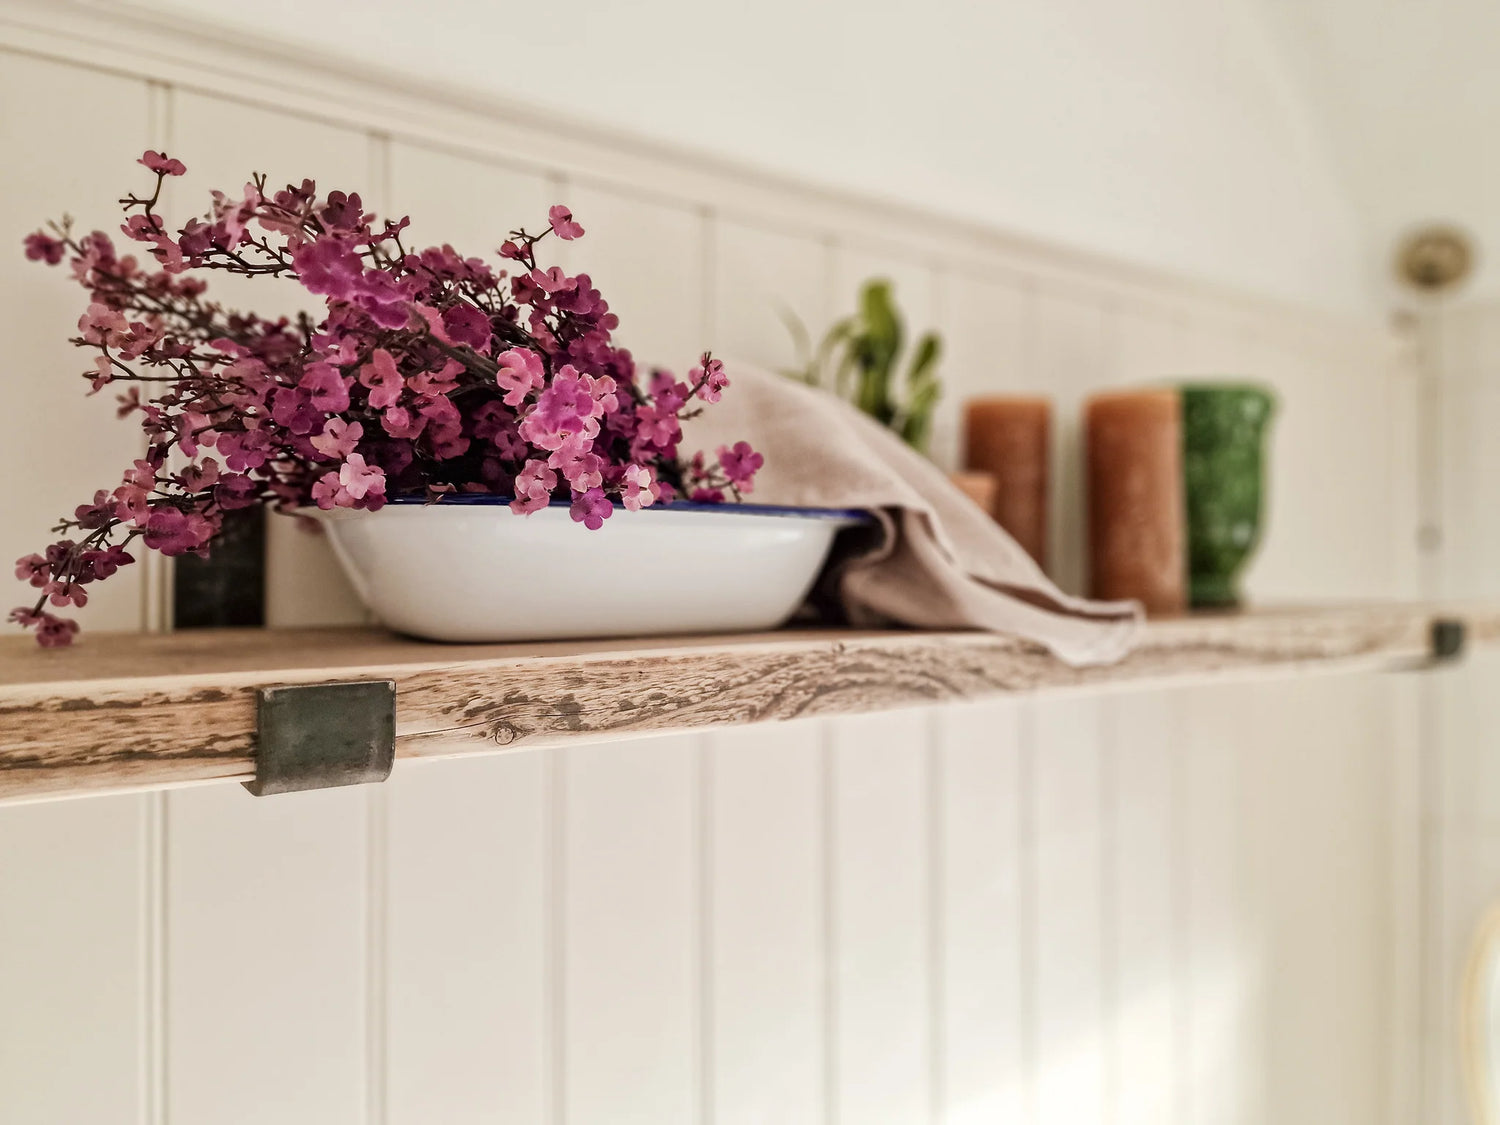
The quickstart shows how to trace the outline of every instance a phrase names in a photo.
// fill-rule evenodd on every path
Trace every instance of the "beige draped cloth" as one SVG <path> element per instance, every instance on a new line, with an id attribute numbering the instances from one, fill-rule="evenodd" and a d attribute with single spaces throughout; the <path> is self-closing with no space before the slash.
<path id="1" fill-rule="evenodd" d="M 849 624 L 859 627 L 906 626 L 937 629 L 972 629 L 1011 634 L 1037 642 L 1071 665 L 1116 662 L 1132 649 L 1144 618 L 1136 602 L 1095 602 L 1062 593 L 1006 532 L 951 484 L 944 473 L 888 430 L 831 394 L 745 364 L 725 363 L 731 384 L 720 401 L 687 425 L 684 449 L 713 449 L 744 439 L 766 457 L 748 501 L 772 505 L 870 510 L 877 524 L 841 534 L 820 581 L 814 601 L 835 604 Z"/>

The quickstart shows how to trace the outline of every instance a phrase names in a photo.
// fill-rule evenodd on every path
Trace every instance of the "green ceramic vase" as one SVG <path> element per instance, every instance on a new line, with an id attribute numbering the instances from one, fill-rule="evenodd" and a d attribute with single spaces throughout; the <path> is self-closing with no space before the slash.
<path id="1" fill-rule="evenodd" d="M 1193 607 L 1229 607 L 1239 604 L 1239 575 L 1259 542 L 1262 524 L 1265 466 L 1264 441 L 1276 401 L 1271 393 L 1256 385 L 1228 383 L 1195 383 L 1181 386 L 1181 397 L 1190 602 Z"/>

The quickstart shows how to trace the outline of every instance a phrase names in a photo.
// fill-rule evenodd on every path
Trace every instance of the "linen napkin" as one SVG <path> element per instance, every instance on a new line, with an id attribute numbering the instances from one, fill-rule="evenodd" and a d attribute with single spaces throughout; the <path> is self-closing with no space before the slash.
<path id="1" fill-rule="evenodd" d="M 1136 602 L 1096 602 L 1064 594 L 992 518 L 955 488 L 943 472 L 883 426 L 832 394 L 748 365 L 725 362 L 730 384 L 721 401 L 687 424 L 683 448 L 712 450 L 744 439 L 766 458 L 747 501 L 769 505 L 870 510 L 876 524 L 840 534 L 816 589 L 813 600 L 827 616 L 830 607 L 849 624 L 863 628 L 896 625 L 937 629 L 972 629 L 1011 634 L 1036 642 L 1072 666 L 1109 663 L 1124 657 L 1136 643 L 1144 615 Z"/>

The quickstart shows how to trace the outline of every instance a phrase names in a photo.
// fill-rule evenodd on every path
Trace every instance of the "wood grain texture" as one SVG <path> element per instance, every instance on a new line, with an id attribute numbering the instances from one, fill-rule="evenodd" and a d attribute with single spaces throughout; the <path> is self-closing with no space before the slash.
<path id="1" fill-rule="evenodd" d="M 386 677 L 397 681 L 397 756 L 434 757 L 843 713 L 858 713 L 1020 692 L 1171 682 L 1282 671 L 1400 669 L 1426 659 L 1434 609 L 1392 604 L 1267 611 L 1153 622 L 1133 655 L 1112 667 L 1069 669 L 1027 641 L 979 633 L 804 631 L 724 637 L 466 646 L 430 644 L 370 629 L 208 631 L 176 636 L 98 635 L 69 651 L 40 652 L 25 638 L 0 642 L 0 800 L 159 787 L 253 775 L 256 689 L 266 686 Z M 1473 609 L 1461 612 L 1481 638 L 1500 630 L 1500 613 Z"/>

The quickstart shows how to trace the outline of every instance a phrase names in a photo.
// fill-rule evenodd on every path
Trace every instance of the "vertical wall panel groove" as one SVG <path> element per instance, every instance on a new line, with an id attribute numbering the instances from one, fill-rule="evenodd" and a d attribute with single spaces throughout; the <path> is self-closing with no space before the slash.
<path id="1" fill-rule="evenodd" d="M 388 813 L 385 788 L 373 785 L 366 793 L 366 892 L 365 901 L 366 925 L 365 946 L 366 992 L 364 1005 L 366 1085 L 366 1120 L 369 1125 L 387 1125 L 388 1026 L 387 991 L 389 969 L 387 957 L 388 879 Z"/>
<path id="2" fill-rule="evenodd" d="M 824 723 L 819 729 L 820 780 L 822 809 L 821 866 L 822 913 L 823 1039 L 822 1046 L 823 1098 L 825 1125 L 840 1125 L 838 1042 L 840 1015 L 837 971 L 838 957 L 839 922 L 835 889 L 836 871 L 837 805 L 835 796 L 838 774 L 832 723 Z"/>
<path id="3" fill-rule="evenodd" d="M 566 968 L 562 945 L 565 925 L 566 881 L 565 846 L 567 823 L 566 789 L 563 783 L 566 748 L 543 750 L 546 809 L 545 893 L 546 919 L 544 950 L 546 982 L 546 1099 L 547 1121 L 552 1125 L 563 1125 L 567 1121 L 566 986 Z"/>
<path id="4" fill-rule="evenodd" d="M 928 1048 L 929 1116 L 933 1125 L 942 1125 L 948 1118 L 946 1067 L 946 965 L 945 946 L 947 927 L 944 922 L 946 889 L 944 836 L 946 831 L 946 805 L 943 789 L 945 779 L 943 733 L 939 711 L 933 709 L 926 712 L 923 725 L 925 760 L 927 919 L 927 974 L 929 1035 Z"/>
<path id="5" fill-rule="evenodd" d="M 714 775 L 712 749 L 699 738 L 693 755 L 694 787 L 695 918 L 696 930 L 693 952 L 695 985 L 697 989 L 696 1024 L 693 1038 L 698 1122 L 702 1125 L 712 1125 L 716 1119 L 715 1094 L 715 993 L 713 976 L 714 958 L 713 930 L 715 841 L 713 788 Z"/>
<path id="6" fill-rule="evenodd" d="M 1038 1047 L 1036 1031 L 1038 1008 L 1037 985 L 1037 940 L 1039 904 L 1037 862 L 1036 786 L 1038 742 L 1034 701 L 1024 701 L 1018 717 L 1019 751 L 1019 791 L 1021 796 L 1018 813 L 1020 868 L 1020 999 L 1019 1012 L 1024 1110 L 1026 1125 L 1034 1125 L 1038 1120 Z"/>

